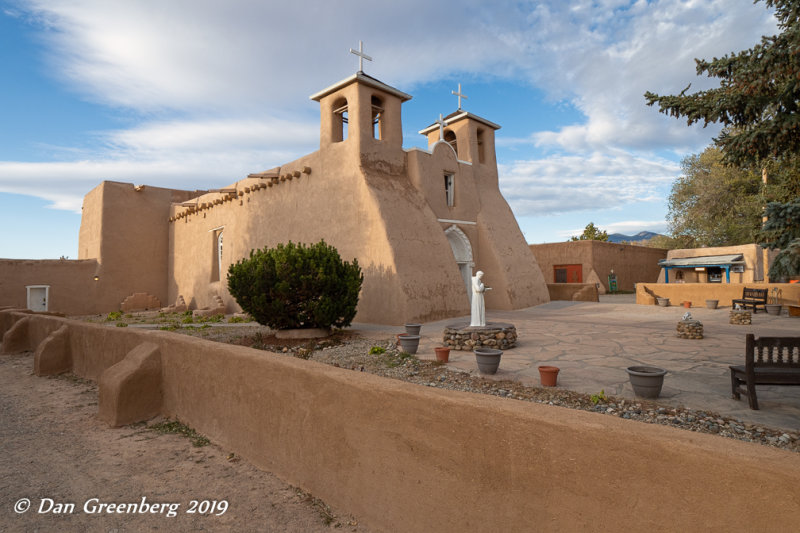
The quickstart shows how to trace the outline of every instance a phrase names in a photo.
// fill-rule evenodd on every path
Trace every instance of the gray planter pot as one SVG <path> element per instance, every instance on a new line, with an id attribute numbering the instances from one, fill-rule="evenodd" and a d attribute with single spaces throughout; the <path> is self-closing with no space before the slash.
<path id="1" fill-rule="evenodd" d="M 706 300 L 706 305 L 708 309 L 717 309 L 719 301 L 718 300 L 714 300 L 708 299 L 710 300 Z"/>
<path id="2" fill-rule="evenodd" d="M 767 304 L 765 305 L 766 311 L 769 315 L 776 315 L 774 316 L 780 315 L 782 309 L 782 305 L 780 304 Z"/>
<path id="3" fill-rule="evenodd" d="M 669 298 L 656 298 L 657 302 L 658 305 L 662 307 L 666 307 L 670 305 L 670 301 Z"/>
<path id="4" fill-rule="evenodd" d="M 494 374 L 497 372 L 503 352 L 501 350 L 486 348 L 476 348 L 474 351 L 479 371 L 485 374 Z"/>
<path id="5" fill-rule="evenodd" d="M 405 324 L 405 329 L 407 334 L 414 335 L 420 335 L 420 333 L 422 325 L 420 324 Z"/>
<path id="6" fill-rule="evenodd" d="M 400 334 L 399 339 L 402 351 L 412 355 L 417 353 L 418 348 L 420 339 L 419 335 Z"/>
<path id="7" fill-rule="evenodd" d="M 647 398 L 657 398 L 661 391 L 666 370 L 658 367 L 638 366 L 633 366 L 626 369 L 636 396 Z"/>

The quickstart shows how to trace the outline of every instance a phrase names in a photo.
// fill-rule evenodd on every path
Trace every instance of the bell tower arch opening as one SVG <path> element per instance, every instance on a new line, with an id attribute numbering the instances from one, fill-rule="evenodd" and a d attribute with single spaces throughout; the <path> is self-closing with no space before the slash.
<path id="1" fill-rule="evenodd" d="M 461 273 L 470 303 L 472 295 L 471 287 L 474 264 L 472 248 L 469 239 L 463 231 L 455 225 L 452 225 L 444 231 L 453 252 L 454 257 Z"/>
<path id="2" fill-rule="evenodd" d="M 348 104 L 346 98 L 342 97 L 336 100 L 333 105 L 332 128 L 332 135 L 331 142 L 341 142 L 347 139 L 348 135 Z"/>
<path id="3" fill-rule="evenodd" d="M 449 129 L 444 129 L 444 141 L 448 143 L 453 149 L 458 157 L 459 152 L 458 151 L 456 135 L 453 131 Z"/>

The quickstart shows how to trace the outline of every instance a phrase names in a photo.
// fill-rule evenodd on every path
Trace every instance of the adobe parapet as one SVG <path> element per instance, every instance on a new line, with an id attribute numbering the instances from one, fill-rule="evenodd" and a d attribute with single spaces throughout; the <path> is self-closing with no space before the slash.
<path id="1" fill-rule="evenodd" d="M 200 214 L 205 218 L 205 211 L 228 204 L 242 206 L 247 195 L 264 191 L 296 179 L 309 176 L 312 172 L 312 167 L 304 165 L 295 169 L 279 168 L 259 173 L 249 174 L 246 179 L 235 183 L 228 187 L 209 191 L 205 194 L 192 200 L 173 204 L 168 221 L 172 223 L 182 219 L 186 222 L 190 221 L 191 215 Z"/>

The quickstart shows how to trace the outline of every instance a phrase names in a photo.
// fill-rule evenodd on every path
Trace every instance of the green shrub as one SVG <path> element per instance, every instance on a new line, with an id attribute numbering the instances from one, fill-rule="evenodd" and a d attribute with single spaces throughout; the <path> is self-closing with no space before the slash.
<path id="1" fill-rule="evenodd" d="M 293 244 L 279 244 L 276 248 L 251 251 L 250 257 L 230 266 L 228 276 L 228 288 L 240 307 L 258 322 L 275 329 L 315 328 L 344 327 L 349 326 L 355 314 L 363 276 L 356 260 L 351 263 L 343 261 L 334 247 L 321 241 L 313 245 Z"/>

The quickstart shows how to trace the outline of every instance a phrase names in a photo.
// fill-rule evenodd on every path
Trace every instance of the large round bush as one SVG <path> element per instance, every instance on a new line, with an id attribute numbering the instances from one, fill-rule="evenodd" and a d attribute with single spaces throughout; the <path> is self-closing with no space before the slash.
<path id="1" fill-rule="evenodd" d="M 251 251 L 249 257 L 230 266 L 228 274 L 228 289 L 244 311 L 248 313 L 257 321 L 274 329 L 316 328 L 343 327 L 349 326 L 355 315 L 363 276 L 355 258 L 352 263 L 343 261 L 334 247 L 322 241 L 313 245 L 293 244 L 280 244 L 275 248 Z"/>

